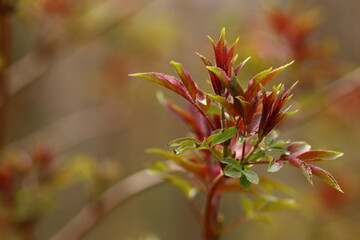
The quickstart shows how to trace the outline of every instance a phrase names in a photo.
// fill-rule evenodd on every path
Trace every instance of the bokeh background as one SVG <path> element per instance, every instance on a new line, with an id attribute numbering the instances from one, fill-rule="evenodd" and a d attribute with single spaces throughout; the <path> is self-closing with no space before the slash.
<path id="1" fill-rule="evenodd" d="M 14 197 L 9 200 L 2 200 L 0 207 L 0 239 L 49 239 L 61 230 L 86 205 L 111 186 L 148 166 L 156 157 L 145 153 L 145 149 L 152 147 L 166 148 L 166 142 L 187 134 L 187 128 L 158 103 L 155 93 L 161 89 L 167 97 L 179 100 L 176 96 L 153 84 L 140 79 L 128 78 L 129 73 L 152 71 L 175 74 L 169 62 L 173 60 L 182 63 L 202 88 L 208 89 L 206 72 L 195 52 L 212 57 L 212 49 L 207 34 L 217 40 L 221 27 L 226 27 L 227 37 L 231 42 L 240 37 L 238 48 L 239 59 L 252 57 L 241 74 L 243 84 L 259 71 L 295 60 L 291 68 L 277 77 L 275 82 L 284 82 L 287 86 L 299 80 L 292 104 L 301 111 L 289 119 L 280 127 L 283 138 L 308 141 L 314 148 L 330 149 L 346 153 L 342 158 L 325 166 L 337 177 L 346 194 L 339 194 L 317 180 L 312 188 L 296 169 L 286 168 L 273 175 L 296 190 L 295 197 L 301 207 L 296 210 L 273 213 L 274 219 L 271 225 L 253 221 L 246 222 L 236 230 L 224 236 L 225 239 L 358 240 L 360 235 L 360 178 L 359 174 L 360 134 L 360 27 L 357 23 L 360 15 L 360 2 L 352 0 L 339 1 L 333 0 L 304 1 L 198 0 L 29 0 L 11 1 L 1 0 L 1 20 L 2 58 L 0 62 L 1 98 L 1 125 L 2 152 L 0 174 L 0 194 Z M 100 220 L 82 239 L 168 240 L 199 239 L 200 231 L 182 194 L 166 182 L 135 195 L 123 202 Z M 239 196 L 230 194 L 224 200 L 223 212 L 227 219 L 233 220 L 241 215 Z M 34 238 L 25 237 L 33 234 Z"/>

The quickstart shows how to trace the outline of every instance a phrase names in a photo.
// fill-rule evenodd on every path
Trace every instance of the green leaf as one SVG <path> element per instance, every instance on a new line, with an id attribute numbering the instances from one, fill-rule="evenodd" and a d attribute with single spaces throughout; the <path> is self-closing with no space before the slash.
<path id="1" fill-rule="evenodd" d="M 329 160 L 333 160 L 339 157 L 343 156 L 343 153 L 334 151 L 324 150 L 313 150 L 311 151 L 305 152 L 296 157 L 299 159 L 305 161 L 315 161 L 322 160 L 324 161 Z"/>
<path id="2" fill-rule="evenodd" d="M 278 133 L 276 131 L 272 131 L 266 136 L 264 141 L 267 146 L 270 146 L 278 136 Z"/>
<path id="3" fill-rule="evenodd" d="M 288 140 L 282 140 L 278 139 L 280 140 L 275 140 L 271 143 L 270 147 L 276 148 L 281 147 L 285 145 L 290 143 L 290 141 Z"/>
<path id="4" fill-rule="evenodd" d="M 265 155 L 265 151 L 261 150 L 259 151 L 258 151 L 251 155 L 247 161 L 252 162 L 254 162 L 262 159 L 262 157 L 263 159 Z"/>
<path id="5" fill-rule="evenodd" d="M 233 97 L 234 96 L 244 96 L 244 91 L 240 85 L 235 75 L 233 75 L 230 80 L 230 87 L 232 90 L 230 91 L 234 93 Z"/>
<path id="6" fill-rule="evenodd" d="M 245 169 L 245 170 L 242 171 L 242 173 L 246 178 L 249 182 L 256 184 L 259 184 L 259 178 L 257 174 L 258 173 L 256 173 L 253 171 Z"/>
<path id="7" fill-rule="evenodd" d="M 227 129 L 226 129 L 214 138 L 211 143 L 212 146 L 223 143 L 224 142 L 234 137 L 236 134 L 238 130 L 236 126 L 232 127 L 231 127 Z"/>
<path id="8" fill-rule="evenodd" d="M 240 169 L 230 166 L 232 165 L 227 165 L 224 169 L 224 174 L 229 177 L 237 179 L 238 178 L 242 177 L 242 171 Z"/>
<path id="9" fill-rule="evenodd" d="M 215 138 L 221 134 L 224 129 L 216 129 L 218 130 L 213 131 L 211 135 L 206 138 L 202 143 L 203 146 L 206 146 L 210 144 Z"/>
<path id="10" fill-rule="evenodd" d="M 243 173 L 240 178 L 240 185 L 246 190 L 248 190 L 251 186 L 252 184 Z"/>
<path id="11" fill-rule="evenodd" d="M 220 115 L 221 113 L 220 109 L 213 104 L 211 104 L 207 112 L 207 114 L 211 114 Z"/>
<path id="12" fill-rule="evenodd" d="M 281 147 L 272 147 L 268 149 L 268 150 L 272 152 L 276 152 L 286 155 L 290 155 L 290 152 L 287 150 Z"/>
<path id="13" fill-rule="evenodd" d="M 232 158 L 227 157 L 229 158 L 224 158 L 220 160 L 221 162 L 231 166 L 232 167 L 233 167 L 241 171 L 242 169 L 242 168 L 239 162 Z"/>
<path id="14" fill-rule="evenodd" d="M 173 147 L 184 146 L 197 145 L 201 143 L 197 140 L 193 138 L 189 137 L 183 137 L 185 138 L 180 138 L 173 140 L 170 142 L 168 144 L 169 147 Z"/>
<path id="15" fill-rule="evenodd" d="M 208 147 L 204 146 L 184 146 L 180 147 L 174 150 L 175 155 L 176 154 L 179 154 L 183 152 L 195 150 L 199 150 L 208 149 Z"/>
<path id="16" fill-rule="evenodd" d="M 340 192 L 344 193 L 343 192 L 343 191 L 339 185 L 336 180 L 330 173 L 323 169 L 319 167 L 315 166 L 311 164 L 308 164 L 312 171 L 313 175 L 317 176 L 319 178 L 323 181 L 325 182 Z"/>
<path id="17" fill-rule="evenodd" d="M 280 170 L 283 166 L 283 162 L 281 161 L 275 161 L 275 157 L 274 159 L 273 157 L 268 166 L 268 167 L 267 171 L 270 172 L 276 172 Z"/>

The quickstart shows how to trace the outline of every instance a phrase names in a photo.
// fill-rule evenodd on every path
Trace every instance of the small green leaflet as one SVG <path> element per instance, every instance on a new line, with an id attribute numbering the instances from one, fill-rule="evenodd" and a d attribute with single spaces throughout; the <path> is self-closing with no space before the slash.
<path id="1" fill-rule="evenodd" d="M 274 159 L 273 157 L 268 166 L 268 167 L 267 171 L 270 172 L 276 172 L 280 170 L 283 166 L 283 162 L 279 161 L 275 161 L 275 157 Z"/>
<path id="2" fill-rule="evenodd" d="M 169 148 L 170 147 L 187 146 L 193 145 L 200 144 L 197 140 L 190 137 L 185 137 L 183 138 L 179 138 L 172 141 L 168 143 Z"/>
<path id="3" fill-rule="evenodd" d="M 253 171 L 245 169 L 245 170 L 242 171 L 243 174 L 249 182 L 256 184 L 259 184 L 259 178 L 257 174 Z"/>
<path id="4" fill-rule="evenodd" d="M 229 177 L 236 179 L 241 178 L 242 176 L 242 171 L 236 168 L 229 165 L 227 165 L 224 169 L 224 174 Z"/>
<path id="5" fill-rule="evenodd" d="M 252 185 L 250 181 L 247 179 L 245 175 L 241 175 L 240 180 L 240 184 L 244 189 L 248 190 L 251 186 Z"/>
<path id="6" fill-rule="evenodd" d="M 212 146 L 223 143 L 224 142 L 234 137 L 236 134 L 238 130 L 236 126 L 232 127 L 231 127 L 227 129 L 226 129 L 218 135 L 212 140 L 211 145 Z"/>
<path id="7" fill-rule="evenodd" d="M 237 169 L 242 170 L 242 168 L 239 162 L 232 158 L 223 158 L 221 161 L 221 162 L 226 164 Z"/>

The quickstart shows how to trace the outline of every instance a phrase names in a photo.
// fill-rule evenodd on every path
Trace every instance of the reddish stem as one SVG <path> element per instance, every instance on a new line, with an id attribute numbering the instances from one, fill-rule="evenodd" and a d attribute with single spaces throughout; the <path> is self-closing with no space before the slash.
<path id="1" fill-rule="evenodd" d="M 223 179 L 224 179 L 224 176 L 221 172 L 213 181 L 213 182 L 209 189 L 207 196 L 205 208 L 203 228 L 203 240 L 214 240 L 218 239 L 217 222 L 218 210 L 220 202 L 220 198 L 215 199 L 217 187 L 221 184 Z"/>

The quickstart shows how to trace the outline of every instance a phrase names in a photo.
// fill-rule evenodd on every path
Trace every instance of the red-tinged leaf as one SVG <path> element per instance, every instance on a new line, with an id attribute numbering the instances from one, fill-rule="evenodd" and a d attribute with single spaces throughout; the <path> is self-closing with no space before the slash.
<path id="1" fill-rule="evenodd" d="M 195 101 L 198 91 L 198 89 L 195 83 L 188 72 L 185 70 L 181 64 L 173 61 L 169 62 L 173 65 L 182 82 L 185 86 L 193 100 Z"/>
<path id="2" fill-rule="evenodd" d="M 225 66 L 228 75 L 231 75 L 232 66 L 235 61 L 236 61 L 237 55 L 234 58 L 234 53 L 239 40 L 239 38 L 238 37 L 230 48 L 226 55 L 224 60 L 227 62 L 225 62 Z"/>
<path id="3" fill-rule="evenodd" d="M 235 108 L 233 104 L 232 104 L 223 97 L 221 96 L 209 94 L 206 95 L 210 97 L 210 98 L 220 103 L 228 112 L 233 118 L 238 115 Z"/>
<path id="4" fill-rule="evenodd" d="M 228 89 L 230 89 L 230 79 L 224 70 L 218 67 L 210 66 L 205 67 L 210 71 L 215 74 L 217 78 L 221 80 L 222 84 Z"/>
<path id="5" fill-rule="evenodd" d="M 246 63 L 251 57 L 246 58 L 245 60 L 235 67 L 234 72 L 234 73 L 236 76 L 240 73 L 239 72 L 243 67 Z"/>
<path id="6" fill-rule="evenodd" d="M 338 191 L 343 193 L 343 191 L 339 185 L 334 177 L 328 172 L 321 168 L 317 166 L 311 165 L 313 164 L 308 164 L 308 165 L 311 169 L 312 173 L 323 181 L 327 183 Z"/>
<path id="7" fill-rule="evenodd" d="M 245 95 L 244 91 L 240 85 L 235 75 L 233 75 L 230 79 L 230 86 L 231 90 L 230 93 L 234 92 L 233 96 L 240 96 L 244 97 Z"/>
<path id="8" fill-rule="evenodd" d="M 204 113 L 208 112 L 208 111 L 211 106 L 211 99 L 204 93 L 200 91 L 199 90 L 197 97 L 197 103 L 200 108 L 201 108 Z"/>
<path id="9" fill-rule="evenodd" d="M 156 83 L 165 87 L 182 96 L 186 99 L 192 102 L 191 96 L 188 94 L 186 89 L 184 85 L 175 78 L 175 77 L 159 73 L 149 72 L 147 73 L 143 73 L 129 74 L 129 76 L 143 78 Z"/>
<path id="10" fill-rule="evenodd" d="M 223 86 L 221 82 L 212 71 L 208 70 L 208 71 L 212 85 L 213 89 L 216 94 L 221 95 L 224 89 L 223 90 Z M 206 67 L 208 66 L 212 67 L 213 66 L 210 61 L 205 58 L 205 57 L 198 53 L 196 53 L 202 60 L 204 64 Z"/>
<path id="11" fill-rule="evenodd" d="M 305 152 L 310 151 L 311 147 L 310 145 L 305 142 L 300 142 L 301 141 L 297 142 L 293 142 L 288 145 L 287 149 L 291 154 L 292 157 L 296 157 L 301 154 Z"/>
<path id="12" fill-rule="evenodd" d="M 190 113 L 174 103 L 164 98 L 162 94 L 158 92 L 157 96 L 160 103 L 164 106 L 172 113 L 177 117 L 184 121 L 188 126 L 196 135 L 198 139 L 202 141 L 204 139 L 205 135 L 201 127 L 201 126 L 191 113 Z"/>
<path id="13" fill-rule="evenodd" d="M 179 155 L 174 154 L 173 152 L 169 152 L 159 149 L 148 149 L 147 152 L 148 153 L 156 154 L 161 156 L 167 159 L 172 161 L 181 167 L 190 172 L 201 178 L 203 178 L 206 174 L 205 168 L 204 165 L 188 161 Z"/>
<path id="14" fill-rule="evenodd" d="M 217 43 L 215 45 L 214 42 L 209 36 L 209 38 L 213 45 L 215 57 L 216 63 L 217 66 L 225 70 L 226 60 L 225 60 L 227 52 L 227 48 L 225 42 L 225 28 L 222 28 L 221 33 L 221 35 Z"/>
<path id="15" fill-rule="evenodd" d="M 314 150 L 306 152 L 305 152 L 297 156 L 297 158 L 301 160 L 306 162 L 311 161 L 322 161 L 333 160 L 343 155 L 343 153 L 339 152 L 332 151 L 326 150 Z"/>
<path id="16" fill-rule="evenodd" d="M 293 64 L 294 61 L 293 61 L 289 63 L 273 70 L 262 79 L 261 80 L 260 82 L 262 86 L 264 86 L 278 74 L 288 67 L 292 64 Z"/>
<path id="17" fill-rule="evenodd" d="M 248 86 L 245 92 L 246 99 L 249 101 L 254 97 L 255 97 L 260 90 L 261 89 L 260 84 L 261 80 L 267 76 L 270 72 L 273 69 L 271 68 L 268 69 L 263 71 L 259 73 L 255 76 L 249 81 Z"/>
<path id="18" fill-rule="evenodd" d="M 296 167 L 302 170 L 302 172 L 310 183 L 311 184 L 313 184 L 312 177 L 312 171 L 309 165 L 302 161 L 296 158 L 291 158 L 290 157 L 289 162 L 291 165 Z"/>

